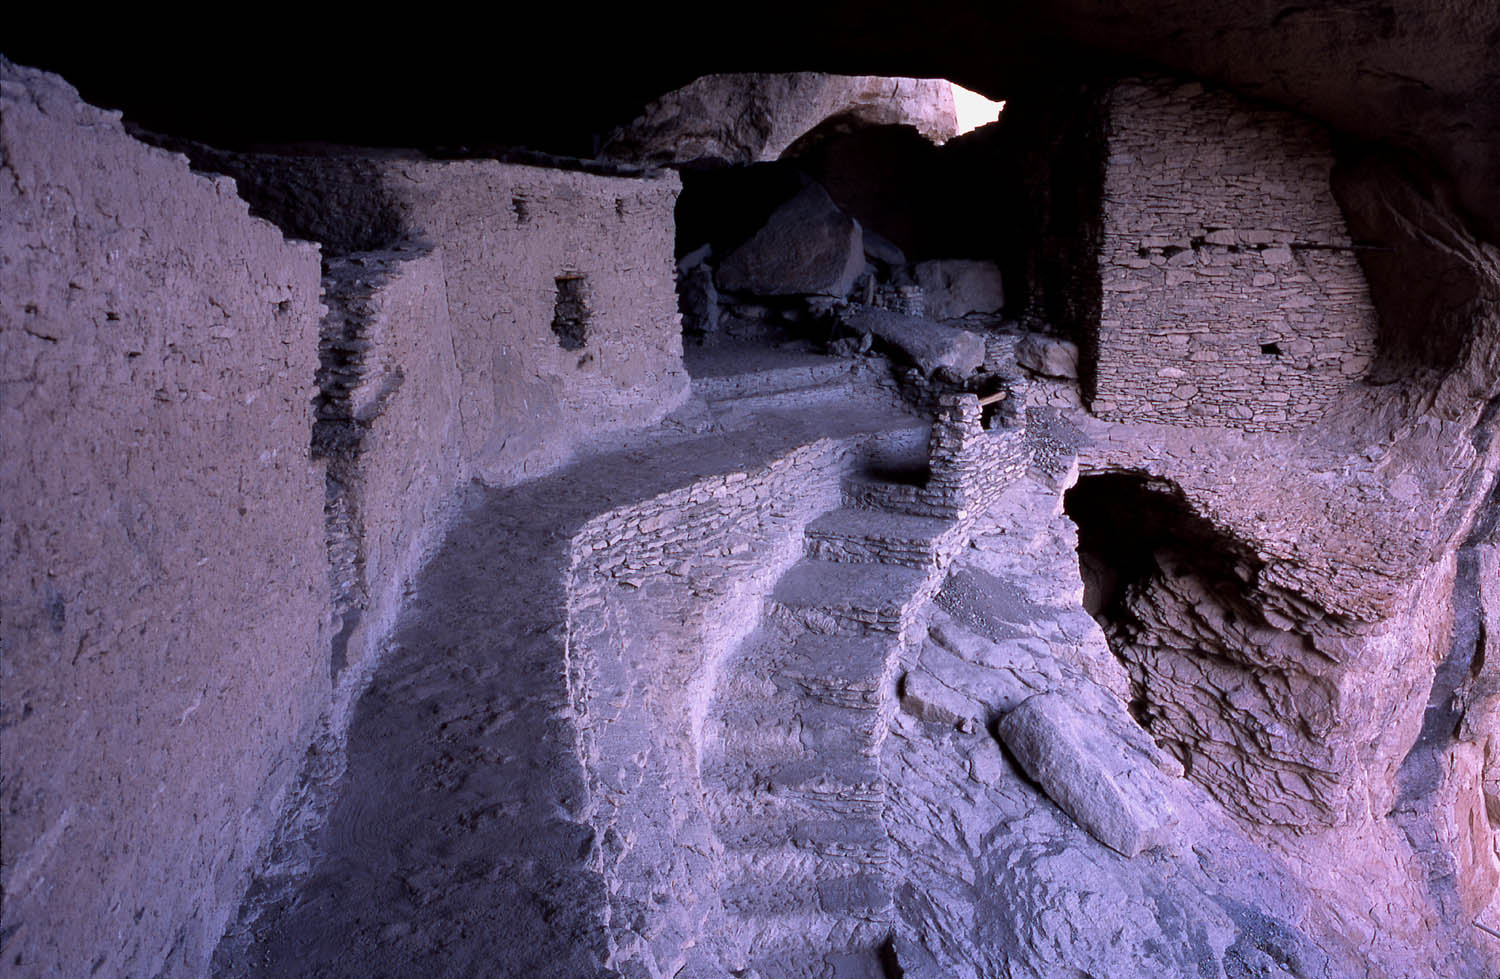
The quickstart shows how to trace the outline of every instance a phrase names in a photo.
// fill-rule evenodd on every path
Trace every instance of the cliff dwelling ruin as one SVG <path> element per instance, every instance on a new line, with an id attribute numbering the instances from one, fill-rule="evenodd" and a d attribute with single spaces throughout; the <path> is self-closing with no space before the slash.
<path id="1" fill-rule="evenodd" d="M 382 35 L 271 76 L 252 46 L 111 54 L 21 37 L 0 52 L 0 532 L 0 973 L 7 976 L 895 978 L 1494 977 L 1500 961 L 1500 10 L 1478 5 L 1217 6 L 1157 0 L 1130 14 L 1072 1 L 1026 14 L 976 7 L 799 10 L 795 31 L 767 12 L 709 51 L 679 51 L 648 24 L 535 25 L 556 66 L 509 66 Z M 988 124 L 961 133 L 945 75 L 997 101 Z M 380 64 L 383 95 L 337 100 Z"/>

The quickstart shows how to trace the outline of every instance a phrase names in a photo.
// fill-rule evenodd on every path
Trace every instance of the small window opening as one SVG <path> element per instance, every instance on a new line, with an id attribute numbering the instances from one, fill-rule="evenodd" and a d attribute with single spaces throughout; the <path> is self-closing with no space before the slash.
<path id="1" fill-rule="evenodd" d="M 1278 343 L 1271 342 L 1260 344 L 1260 350 L 1261 354 L 1271 356 L 1280 356 L 1282 351 Z"/>
<path id="2" fill-rule="evenodd" d="M 564 275 L 556 278 L 556 294 L 553 320 L 550 327 L 556 335 L 563 350 L 578 350 L 583 348 L 587 341 L 587 326 L 590 313 L 588 301 L 586 276 L 578 275 Z"/>

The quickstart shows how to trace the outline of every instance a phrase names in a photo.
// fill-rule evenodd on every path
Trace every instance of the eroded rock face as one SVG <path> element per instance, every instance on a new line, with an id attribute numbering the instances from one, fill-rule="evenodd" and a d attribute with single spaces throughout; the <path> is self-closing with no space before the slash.
<path id="1" fill-rule="evenodd" d="M 776 160 L 791 144 L 826 120 L 837 117 L 859 125 L 911 125 L 935 143 L 951 138 L 958 131 L 951 86 L 941 79 L 892 78 L 801 73 L 707 75 L 650 103 L 641 117 L 610 135 L 600 153 L 605 159 L 657 165 L 708 161 L 743 164 Z"/>

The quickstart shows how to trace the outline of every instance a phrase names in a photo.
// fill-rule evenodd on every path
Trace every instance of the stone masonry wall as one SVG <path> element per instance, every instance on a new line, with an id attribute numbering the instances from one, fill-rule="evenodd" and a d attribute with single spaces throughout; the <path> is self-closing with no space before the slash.
<path id="1" fill-rule="evenodd" d="M 249 216 L 231 181 L 196 176 L 183 159 L 128 138 L 116 115 L 87 107 L 61 79 L 0 61 L 0 549 L 0 817 L 4 832 L 0 970 L 7 975 L 199 975 L 240 894 L 246 869 L 266 836 L 328 694 L 327 560 L 322 527 L 324 473 L 308 454 L 320 303 L 318 251 Z"/>
<path id="2" fill-rule="evenodd" d="M 855 482 L 844 488 L 847 503 L 921 516 L 971 522 L 984 514 L 1003 488 L 1022 476 L 1032 461 L 1023 428 L 1000 428 L 989 430 L 982 428 L 982 408 L 973 394 L 938 394 L 936 414 L 929 446 L 929 471 L 923 483 Z M 955 539 L 964 540 L 964 533 L 959 533 Z"/>
<path id="3" fill-rule="evenodd" d="M 1319 126 L 1288 113 L 1261 109 L 1226 93 L 1156 78 L 1123 82 L 1107 96 L 1108 157 L 1105 172 L 1103 247 L 1100 256 L 1102 303 L 1092 379 L 1092 409 L 1099 418 L 1264 430 L 1290 429 L 1317 419 L 1338 393 L 1364 374 L 1374 354 L 1376 321 L 1368 290 L 1328 182 L 1334 160 L 1327 135 Z"/>

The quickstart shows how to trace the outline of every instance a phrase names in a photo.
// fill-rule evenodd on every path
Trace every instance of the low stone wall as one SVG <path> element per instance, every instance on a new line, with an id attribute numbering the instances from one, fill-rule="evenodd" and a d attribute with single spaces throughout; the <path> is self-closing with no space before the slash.
<path id="1" fill-rule="evenodd" d="M 1001 490 L 1021 477 L 1030 465 L 1029 452 L 1022 427 L 985 430 L 982 423 L 982 409 L 975 395 L 953 394 L 939 398 L 939 412 L 933 426 L 930 449 L 931 473 L 925 489 L 930 502 L 946 506 L 959 520 L 978 516 L 994 502 Z"/>
<path id="2" fill-rule="evenodd" d="M 613 952 L 620 960 L 652 963 L 658 974 L 674 974 L 693 944 L 724 932 L 713 919 L 718 912 L 717 839 L 703 809 L 697 757 L 704 714 L 716 683 L 720 659 L 760 622 L 763 600 L 782 573 L 802 556 L 804 525 L 839 502 L 839 481 L 861 457 L 863 445 L 823 438 L 763 463 L 713 476 L 591 519 L 574 538 L 568 625 L 570 682 L 593 799 L 590 820 L 601 838 L 597 859 L 610 888 Z"/>
<path id="3" fill-rule="evenodd" d="M 328 563 L 323 541 L 324 469 L 308 455 L 319 315 L 318 249 L 286 241 L 274 226 L 249 216 L 231 181 L 194 175 L 185 160 L 128 138 L 116 115 L 87 107 L 61 79 L 0 61 L 0 363 L 4 363 L 0 467 L 0 816 L 4 829 L 1 939 L 7 975 L 203 975 L 212 948 L 239 899 L 246 871 L 265 839 L 328 695 Z"/>
<path id="4" fill-rule="evenodd" d="M 1335 397 L 1366 372 L 1374 354 L 1377 318 L 1329 181 L 1334 160 L 1327 135 L 1319 126 L 1288 113 L 1261 109 L 1226 93 L 1158 78 L 1121 82 L 1105 97 L 1108 154 L 1104 175 L 1102 248 L 1099 257 L 1102 297 L 1089 386 L 1093 413 L 1108 420 L 1227 426 L 1250 430 L 1291 429 L 1320 418 Z"/>

